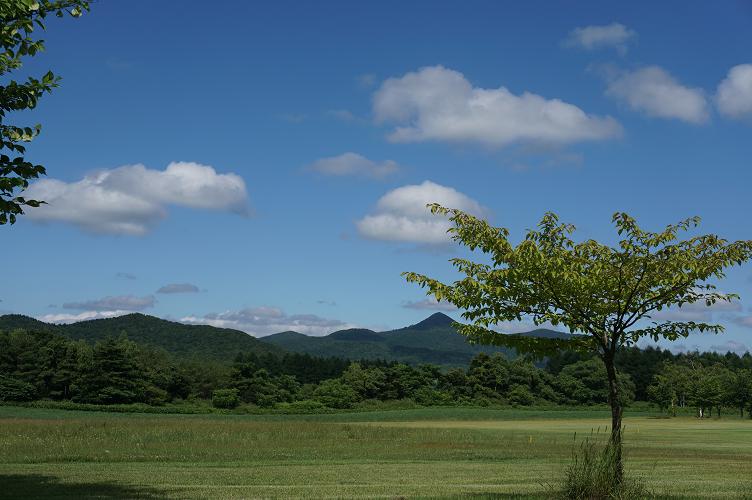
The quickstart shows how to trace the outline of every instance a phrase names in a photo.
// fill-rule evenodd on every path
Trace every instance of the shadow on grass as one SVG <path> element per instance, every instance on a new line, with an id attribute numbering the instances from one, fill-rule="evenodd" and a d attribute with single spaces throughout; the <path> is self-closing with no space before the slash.
<path id="1" fill-rule="evenodd" d="M 23 475 L 19 474 L 0 474 L 0 498 L 4 499 L 21 498 L 25 499 L 38 498 L 73 499 L 96 498 L 102 499 L 117 498 L 140 499 L 158 499 L 167 498 L 166 492 L 154 488 L 123 485 L 114 483 L 101 482 L 81 483 L 74 483 L 62 482 L 58 477 L 34 474 Z"/>

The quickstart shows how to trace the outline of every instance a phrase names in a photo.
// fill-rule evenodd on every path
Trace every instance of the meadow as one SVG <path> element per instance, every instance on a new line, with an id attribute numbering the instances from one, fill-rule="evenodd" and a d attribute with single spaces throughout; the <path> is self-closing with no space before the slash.
<path id="1" fill-rule="evenodd" d="M 311 497 L 346 498 L 368 497 L 447 498 L 548 498 L 554 493 L 577 442 L 587 437 L 603 438 L 609 417 L 606 410 L 549 411 L 520 409 L 436 408 L 314 415 L 145 415 L 38 409 L 4 406 L 0 408 L 0 497 L 39 498 L 125 497 L 130 498 L 280 498 Z M 625 418 L 628 472 L 639 476 L 660 498 L 752 498 L 752 420 L 729 416 L 700 420 L 692 417 L 662 418 L 646 412 L 634 412 Z"/>

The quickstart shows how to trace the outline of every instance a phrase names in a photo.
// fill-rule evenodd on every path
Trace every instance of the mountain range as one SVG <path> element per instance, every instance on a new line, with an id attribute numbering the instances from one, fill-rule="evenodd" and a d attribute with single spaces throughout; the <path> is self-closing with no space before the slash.
<path id="1" fill-rule="evenodd" d="M 428 363 L 449 366 L 466 366 L 472 358 L 481 352 L 491 353 L 498 352 L 511 354 L 511 350 L 507 348 L 471 344 L 452 327 L 453 319 L 442 313 L 435 313 L 419 323 L 391 331 L 377 332 L 366 329 L 349 329 L 334 332 L 326 336 L 314 337 L 290 331 L 264 337 L 259 340 L 292 352 L 305 353 L 318 356 L 332 356 L 353 359 L 383 359 L 411 364 Z M 551 338 L 564 338 L 567 334 L 545 329 L 539 329 L 521 334 L 527 336 Z"/>
<path id="2" fill-rule="evenodd" d="M 230 361 L 240 352 L 252 352 L 259 355 L 289 352 L 308 354 L 321 357 L 336 357 L 348 359 L 380 359 L 414 364 L 427 363 L 446 366 L 465 366 L 479 352 L 493 353 L 498 352 L 512 354 L 507 348 L 471 344 L 452 327 L 453 319 L 442 313 L 435 313 L 419 323 L 395 330 L 380 332 L 367 329 L 349 329 L 337 331 L 323 337 L 314 337 L 291 331 L 279 333 L 258 339 L 241 331 L 204 325 L 187 325 L 137 313 L 112 318 L 92 320 L 62 325 L 50 324 L 22 315 L 0 315 L 0 330 L 26 329 L 30 331 L 52 331 L 72 339 L 96 342 L 109 336 L 125 334 L 135 342 L 163 349 L 181 358 L 208 359 L 219 361 Z M 569 334 L 543 329 L 538 329 L 520 335 L 561 339 Z"/>

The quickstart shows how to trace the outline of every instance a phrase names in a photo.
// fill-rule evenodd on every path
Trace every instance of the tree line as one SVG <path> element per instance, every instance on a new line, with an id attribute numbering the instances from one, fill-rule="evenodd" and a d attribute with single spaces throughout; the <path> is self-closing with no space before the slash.
<path id="1" fill-rule="evenodd" d="M 24 401 L 47 400 L 106 405 L 140 403 L 154 405 L 208 402 L 218 408 L 234 408 L 244 404 L 267 408 L 278 407 L 306 410 L 322 408 L 350 408 L 364 401 L 411 400 L 420 405 L 531 405 L 538 404 L 583 405 L 608 403 L 609 389 L 604 364 L 597 357 L 568 353 L 553 356 L 542 366 L 523 356 L 511 360 L 500 354 L 479 354 L 464 368 L 445 369 L 429 364 L 413 366 L 395 362 L 363 360 L 356 362 L 335 358 L 320 358 L 304 354 L 262 355 L 241 353 L 230 363 L 175 358 L 162 350 L 129 341 L 127 336 L 111 337 L 93 344 L 72 340 L 52 332 L 0 332 L 0 401 Z M 665 349 L 624 350 L 618 361 L 620 393 L 624 406 L 635 400 L 651 401 L 668 412 L 691 407 L 708 416 L 711 409 L 733 408 L 742 413 L 752 405 L 752 355 L 702 353 L 674 355 Z"/>

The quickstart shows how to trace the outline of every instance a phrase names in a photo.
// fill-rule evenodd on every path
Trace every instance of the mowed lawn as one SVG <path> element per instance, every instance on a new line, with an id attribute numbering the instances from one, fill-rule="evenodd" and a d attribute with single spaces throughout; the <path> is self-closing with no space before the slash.
<path id="1" fill-rule="evenodd" d="M 604 437 L 609 415 L 604 411 L 552 411 L 469 409 L 430 409 L 305 416 L 172 415 L 116 414 L 0 407 L 0 497 L 21 498 L 115 498 L 271 498 L 320 497 L 337 498 L 380 497 L 548 498 L 556 487 L 577 442 L 593 433 Z M 630 473 L 642 476 L 649 487 L 663 498 L 752 498 L 752 420 L 729 417 L 701 420 L 689 417 L 667 419 L 635 414 L 626 418 L 627 461 Z"/>

